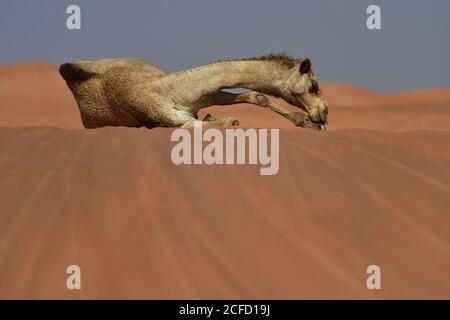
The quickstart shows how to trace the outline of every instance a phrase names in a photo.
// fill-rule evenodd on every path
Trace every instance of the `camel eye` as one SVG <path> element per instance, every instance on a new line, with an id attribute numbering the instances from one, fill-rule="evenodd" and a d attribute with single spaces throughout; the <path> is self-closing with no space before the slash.
<path id="1" fill-rule="evenodd" d="M 311 87 L 309 89 L 309 93 L 313 94 L 317 94 L 319 90 L 318 83 L 315 81 L 313 81 Z"/>

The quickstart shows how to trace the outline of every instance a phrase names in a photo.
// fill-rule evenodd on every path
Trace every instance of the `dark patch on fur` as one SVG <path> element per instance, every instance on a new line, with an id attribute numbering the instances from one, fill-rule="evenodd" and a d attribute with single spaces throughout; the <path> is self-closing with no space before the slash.
<path id="1" fill-rule="evenodd" d="M 311 87 L 309 89 L 309 93 L 314 94 L 318 94 L 320 89 L 319 88 L 318 82 L 316 80 L 312 80 L 311 83 Z"/>
<path id="2" fill-rule="evenodd" d="M 244 58 L 239 59 L 223 60 L 219 60 L 215 62 L 225 62 L 246 61 L 263 61 L 274 62 L 279 64 L 288 68 L 292 68 L 298 64 L 299 64 L 304 60 L 300 59 L 294 58 L 285 53 L 272 53 L 270 54 L 258 57 Z"/>
<path id="3" fill-rule="evenodd" d="M 96 74 L 85 70 L 84 70 L 76 65 L 71 63 L 66 63 L 62 65 L 61 65 L 59 69 L 59 71 L 62 77 L 67 81 L 83 81 L 87 80 Z"/>
<path id="4" fill-rule="evenodd" d="M 302 61 L 301 59 L 297 59 L 292 57 L 285 53 L 272 53 L 270 54 L 258 57 L 240 59 L 240 60 L 247 61 L 269 61 L 278 63 L 285 66 L 289 68 L 292 68 Z"/>

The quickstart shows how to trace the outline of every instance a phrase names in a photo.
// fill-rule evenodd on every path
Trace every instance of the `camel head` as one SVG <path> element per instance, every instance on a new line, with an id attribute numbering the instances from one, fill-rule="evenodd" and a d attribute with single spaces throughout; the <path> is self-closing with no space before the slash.
<path id="1" fill-rule="evenodd" d="M 323 96 L 318 83 L 313 72 L 310 59 L 304 59 L 298 61 L 292 69 L 287 80 L 283 82 L 283 87 L 282 97 L 290 103 L 306 111 L 313 122 L 324 126 L 327 124 L 328 110 L 327 102 Z"/>

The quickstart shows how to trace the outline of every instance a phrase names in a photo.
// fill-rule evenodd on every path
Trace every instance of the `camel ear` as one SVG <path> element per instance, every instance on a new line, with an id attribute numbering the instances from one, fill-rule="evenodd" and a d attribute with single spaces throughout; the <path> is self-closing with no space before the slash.
<path id="1" fill-rule="evenodd" d="M 306 58 L 301 62 L 299 70 L 302 75 L 310 72 L 311 70 L 311 62 L 309 58 Z"/>

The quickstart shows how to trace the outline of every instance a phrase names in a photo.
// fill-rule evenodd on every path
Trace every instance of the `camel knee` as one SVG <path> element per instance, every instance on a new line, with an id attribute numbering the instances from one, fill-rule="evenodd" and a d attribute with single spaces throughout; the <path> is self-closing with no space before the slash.
<path id="1" fill-rule="evenodd" d="M 250 91 L 241 95 L 240 96 L 241 99 L 246 102 L 258 105 L 263 106 L 265 107 L 269 105 L 269 100 L 266 95 L 254 91 Z"/>

